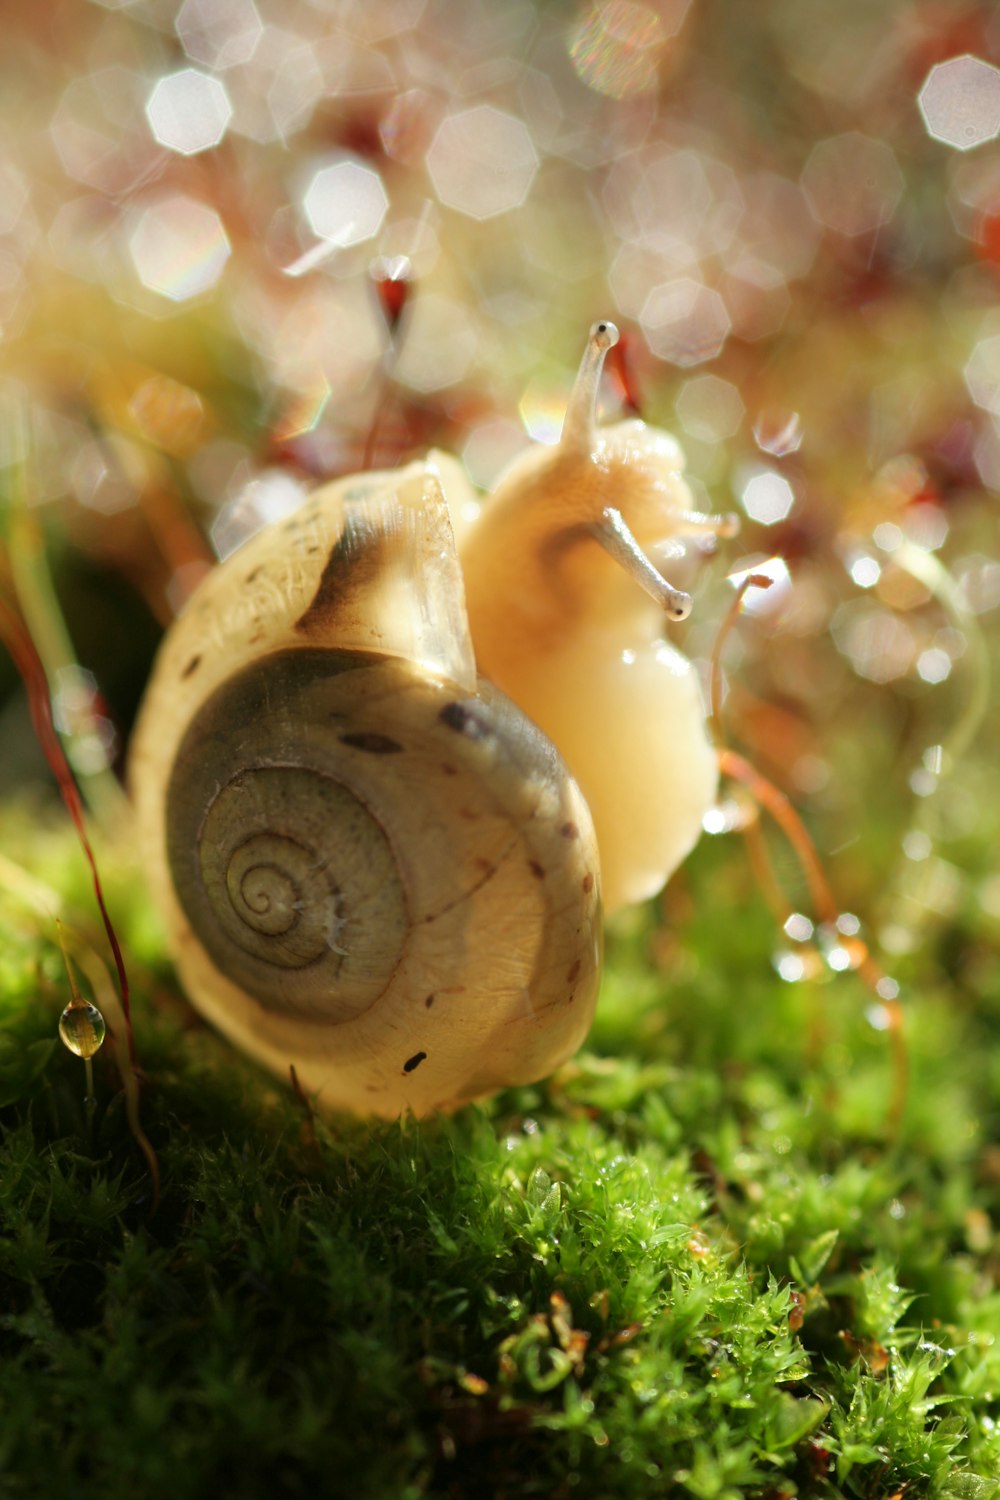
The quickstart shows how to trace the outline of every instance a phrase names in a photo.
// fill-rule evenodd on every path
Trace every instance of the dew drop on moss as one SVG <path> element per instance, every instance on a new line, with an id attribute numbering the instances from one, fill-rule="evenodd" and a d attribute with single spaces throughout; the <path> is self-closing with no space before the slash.
<path id="1" fill-rule="evenodd" d="M 59 1035 L 67 1049 L 81 1058 L 90 1059 L 97 1053 L 104 1041 L 106 1033 L 105 1021 L 99 1009 L 87 1000 L 80 998 L 71 1001 L 62 1012 L 59 1023 Z"/>

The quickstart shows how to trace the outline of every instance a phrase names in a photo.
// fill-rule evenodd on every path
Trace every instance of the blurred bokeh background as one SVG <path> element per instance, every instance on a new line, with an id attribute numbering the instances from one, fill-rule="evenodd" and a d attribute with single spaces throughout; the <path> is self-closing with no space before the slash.
<path id="1" fill-rule="evenodd" d="M 69 636 L 47 629 L 58 713 L 81 773 L 118 768 L 158 636 L 207 566 L 251 525 L 296 505 L 311 483 L 373 459 L 387 465 L 435 443 L 455 451 L 484 489 L 526 440 L 552 441 L 589 322 L 611 315 L 626 333 L 626 366 L 604 391 L 609 416 L 629 407 L 679 434 L 700 505 L 742 512 L 742 534 L 718 556 L 692 562 L 699 601 L 684 646 L 705 664 L 728 596 L 726 574 L 765 563 L 777 586 L 755 598 L 727 649 L 730 732 L 803 808 L 853 905 L 884 897 L 882 943 L 902 953 L 923 921 L 969 902 L 1000 924 L 1000 884 L 982 836 L 995 773 L 981 714 L 989 636 L 1000 600 L 994 507 L 1000 484 L 1000 12 L 970 0 L 760 0 L 89 0 L 4 0 L 0 81 L 0 455 L 5 534 L 30 594 L 57 598 Z M 0 660 L 0 784 L 5 793 L 46 784 L 13 667 Z M 413 281 L 394 347 L 373 276 L 399 275 L 405 257 Z"/>

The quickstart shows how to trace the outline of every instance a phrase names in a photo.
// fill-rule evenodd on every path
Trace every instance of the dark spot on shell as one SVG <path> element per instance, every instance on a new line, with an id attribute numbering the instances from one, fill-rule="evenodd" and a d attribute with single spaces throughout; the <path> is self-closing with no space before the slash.
<path id="1" fill-rule="evenodd" d="M 576 824 L 570 821 L 561 826 L 560 832 L 565 839 L 575 839 L 579 837 L 579 830 Z"/>
<path id="2" fill-rule="evenodd" d="M 403 1072 L 407 1074 L 413 1072 L 426 1058 L 428 1054 L 424 1051 L 418 1051 L 405 1062 L 403 1066 Z"/>
<path id="3" fill-rule="evenodd" d="M 296 630 L 307 635 L 314 631 L 325 633 L 334 627 L 343 616 L 356 610 L 358 596 L 373 583 L 381 568 L 386 537 L 366 533 L 348 519 L 344 529 L 330 553 L 311 603 L 295 623 Z"/>
<path id="4" fill-rule="evenodd" d="M 441 765 L 441 769 L 444 774 L 450 777 L 455 777 L 458 773 L 457 768 L 449 763 L 443 762 Z"/>
<path id="5" fill-rule="evenodd" d="M 456 701 L 445 705 L 440 711 L 439 718 L 448 727 L 474 740 L 486 739 L 492 732 L 489 725 L 466 703 Z"/>
<path id="6" fill-rule="evenodd" d="M 260 574 L 262 570 L 262 566 L 256 566 L 247 576 L 245 582 L 250 583 L 254 582 Z"/>
<path id="7" fill-rule="evenodd" d="M 434 993 L 429 993 L 424 1002 L 425 1008 L 430 1009 L 434 1004 L 436 998 Z"/>
<path id="8" fill-rule="evenodd" d="M 200 664 L 202 659 L 200 653 L 191 658 L 183 670 L 181 675 L 182 679 L 187 679 L 197 669 Z"/>
<path id="9" fill-rule="evenodd" d="M 573 984 L 578 977 L 582 966 L 582 960 L 578 959 L 571 965 L 566 977 L 568 984 Z"/>
<path id="10" fill-rule="evenodd" d="M 528 865 L 533 875 L 538 879 L 543 879 L 545 875 L 544 867 L 536 860 L 529 860 Z"/>
<path id="11" fill-rule="evenodd" d="M 584 892 L 589 894 L 594 885 L 594 877 L 592 873 L 588 872 L 583 878 L 582 883 L 582 888 Z"/>
<path id="12" fill-rule="evenodd" d="M 479 814 L 473 809 L 464 807 L 459 809 L 459 815 L 463 820 L 471 822 L 478 820 Z"/>
<path id="13" fill-rule="evenodd" d="M 358 750 L 373 754 L 381 755 L 399 753 L 405 748 L 397 741 L 377 732 L 361 732 L 344 734 L 340 736 L 341 743 Z"/>
<path id="14" fill-rule="evenodd" d="M 480 856 L 475 859 L 474 863 L 478 869 L 487 875 L 492 875 L 495 870 L 495 865 L 487 858 Z"/>

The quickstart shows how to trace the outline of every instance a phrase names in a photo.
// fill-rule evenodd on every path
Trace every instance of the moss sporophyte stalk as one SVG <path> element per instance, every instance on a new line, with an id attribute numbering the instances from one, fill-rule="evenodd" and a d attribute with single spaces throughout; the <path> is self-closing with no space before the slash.
<path id="1" fill-rule="evenodd" d="M 59 1019 L 59 1036 L 65 1047 L 84 1062 L 86 1086 L 84 1100 L 84 1107 L 89 1138 L 97 1105 L 94 1088 L 93 1060 L 103 1044 L 106 1036 L 106 1025 L 100 1010 L 90 1002 L 75 996 L 64 1009 Z"/>

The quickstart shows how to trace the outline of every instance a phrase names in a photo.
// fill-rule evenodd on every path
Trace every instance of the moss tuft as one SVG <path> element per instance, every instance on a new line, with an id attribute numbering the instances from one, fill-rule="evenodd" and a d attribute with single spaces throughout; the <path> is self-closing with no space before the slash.
<path id="1" fill-rule="evenodd" d="M 1000 1496 L 1000 1385 L 995 1062 L 987 1045 L 991 1002 L 967 985 L 967 1004 L 952 1004 L 929 956 L 908 1028 L 914 1084 L 900 1133 L 885 1128 L 892 1067 L 884 1037 L 866 1023 L 864 992 L 848 977 L 822 989 L 782 985 L 767 968 L 768 918 L 749 901 L 721 952 L 710 919 L 697 915 L 669 939 L 647 917 L 614 941 L 603 1008 L 588 1051 L 546 1085 L 512 1092 L 448 1119 L 375 1126 L 312 1119 L 293 1095 L 238 1059 L 190 1014 L 159 963 L 141 902 L 124 902 L 127 943 L 151 964 L 136 977 L 145 1125 L 160 1157 L 165 1192 L 155 1217 L 143 1162 L 129 1135 L 109 1058 L 100 1057 L 94 1145 L 87 1146 L 81 1066 L 51 1041 L 63 999 L 55 935 L 7 908 L 0 917 L 4 1022 L 0 1055 L 0 1487 L 5 1495 L 365 1496 L 640 1497 L 940 1496 L 976 1500 Z M 696 913 L 705 910 L 720 867 L 710 846 L 688 873 Z"/>

